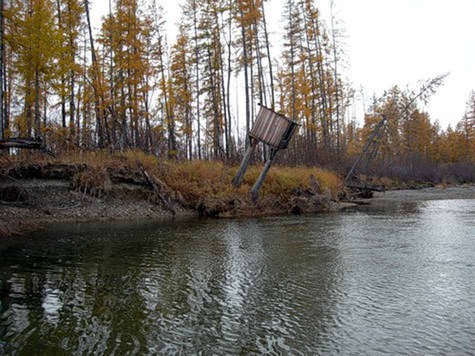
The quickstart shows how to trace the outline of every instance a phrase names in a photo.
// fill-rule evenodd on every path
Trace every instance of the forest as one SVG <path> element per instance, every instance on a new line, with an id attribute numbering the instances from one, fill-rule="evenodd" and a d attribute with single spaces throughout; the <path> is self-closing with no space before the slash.
<path id="1" fill-rule="evenodd" d="M 158 0 L 109 0 L 109 11 L 96 31 L 90 17 L 95 4 L 89 0 L 1 0 L 0 38 L 0 135 L 2 139 L 30 137 L 43 140 L 54 153 L 93 151 L 122 152 L 135 149 L 171 161 L 205 160 L 236 164 L 249 143 L 247 137 L 260 103 L 298 121 L 301 126 L 289 150 L 280 156 L 278 162 L 285 165 L 320 166 L 346 171 L 363 148 L 383 116 L 387 118 L 383 131 L 377 136 L 371 158 L 360 173 L 371 172 L 377 175 L 411 179 L 442 180 L 445 176 L 464 181 L 475 181 L 475 91 L 467 97 L 466 113 L 455 127 L 444 128 L 424 111 L 424 105 L 443 83 L 445 75 L 421 82 L 420 88 L 410 89 L 392 87 L 365 106 L 364 118 L 355 117 L 352 107 L 360 98 L 342 69 L 352 58 L 346 58 L 342 30 L 334 13 L 322 16 L 316 0 L 285 0 L 281 21 L 283 34 L 281 49 L 271 43 L 266 13 L 273 1 L 257 0 L 185 0 L 180 18 L 168 19 Z M 168 38 L 166 20 L 178 23 L 177 38 Z M 261 147 L 257 160 L 266 158 L 267 152 Z"/>

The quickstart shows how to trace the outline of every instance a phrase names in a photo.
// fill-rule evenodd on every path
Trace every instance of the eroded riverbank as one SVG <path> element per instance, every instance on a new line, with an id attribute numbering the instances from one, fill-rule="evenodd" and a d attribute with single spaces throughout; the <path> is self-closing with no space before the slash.
<path id="1" fill-rule="evenodd" d="M 0 168 L 0 235 L 9 235 L 36 227 L 43 222 L 152 219 L 179 216 L 224 217 L 262 216 L 333 211 L 341 208 L 337 201 L 344 192 L 341 180 L 336 174 L 321 169 L 297 167 L 276 167 L 270 172 L 260 198 L 256 204 L 250 199 L 249 192 L 259 172 L 259 167 L 252 167 L 241 187 L 236 188 L 230 183 L 237 168 L 218 163 L 206 162 L 160 162 L 153 156 L 111 158 L 100 157 L 105 161 L 101 164 L 97 163 L 98 158 L 83 159 L 79 162 L 66 161 L 20 162 L 7 164 Z"/>

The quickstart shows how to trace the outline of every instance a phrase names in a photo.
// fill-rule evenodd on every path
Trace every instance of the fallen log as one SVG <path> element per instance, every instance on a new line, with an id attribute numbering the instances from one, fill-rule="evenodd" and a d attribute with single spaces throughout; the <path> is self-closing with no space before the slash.
<path id="1" fill-rule="evenodd" d="M 6 139 L 0 140 L 0 149 L 18 148 L 27 149 L 43 149 L 47 147 L 44 144 L 41 140 L 37 140 L 30 138 L 10 138 Z"/>
<path id="2" fill-rule="evenodd" d="M 371 203 L 370 202 L 366 200 L 361 200 L 353 199 L 351 200 L 343 200 L 339 202 L 344 203 L 349 203 L 357 205 L 371 205 Z"/>
<path id="3" fill-rule="evenodd" d="M 41 139 L 27 138 L 9 138 L 0 140 L 0 150 L 5 150 L 14 148 L 21 149 L 41 150 L 50 155 L 55 157 L 53 153 L 49 151 L 45 143 Z"/>
<path id="4" fill-rule="evenodd" d="M 176 210 L 172 201 L 167 193 L 167 188 L 165 184 L 160 180 L 158 178 L 156 179 L 148 174 L 148 172 L 141 166 L 141 171 L 145 179 L 150 190 L 154 192 L 157 199 L 160 200 L 164 208 L 172 213 L 174 217 L 176 214 Z"/>
<path id="5" fill-rule="evenodd" d="M 367 183 L 359 183 L 353 182 L 351 183 L 347 183 L 346 186 L 351 189 L 355 190 L 360 191 L 364 190 L 369 191 L 384 192 L 385 190 L 386 189 L 382 186 L 369 184 Z"/>

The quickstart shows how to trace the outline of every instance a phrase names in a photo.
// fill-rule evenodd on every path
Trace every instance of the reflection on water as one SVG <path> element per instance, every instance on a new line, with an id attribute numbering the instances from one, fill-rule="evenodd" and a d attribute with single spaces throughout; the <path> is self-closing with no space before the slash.
<path id="1" fill-rule="evenodd" d="M 453 200 L 384 204 L 336 214 L 245 220 L 221 220 L 125 224 L 96 224 L 57 226 L 29 238 L 0 241 L 0 353 L 43 354 L 68 353 L 147 354 L 162 353 L 283 353 L 408 354 L 474 354 L 475 347 L 475 200 Z"/>

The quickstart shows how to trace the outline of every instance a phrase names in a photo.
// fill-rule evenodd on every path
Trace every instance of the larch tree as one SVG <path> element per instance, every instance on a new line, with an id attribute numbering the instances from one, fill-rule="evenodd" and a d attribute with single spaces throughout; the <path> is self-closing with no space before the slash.
<path id="1" fill-rule="evenodd" d="M 466 161 L 469 162 L 475 162 L 475 91 L 472 91 L 470 94 L 466 104 L 466 110 L 463 119 L 461 123 L 461 129 L 463 130 L 464 138 L 464 145 Z"/>
<path id="2" fill-rule="evenodd" d="M 40 106 L 47 100 L 48 92 L 57 74 L 55 67 L 61 52 L 60 39 L 60 34 L 54 22 L 54 4 L 49 0 L 33 0 L 29 1 L 16 1 L 9 13 L 11 24 L 11 34 L 6 38 L 15 54 L 14 64 L 16 72 L 22 78 L 22 84 L 18 89 L 18 94 L 24 98 L 24 111 L 16 120 L 17 128 L 21 135 L 30 136 L 33 132 L 36 137 L 41 137 L 43 133 L 42 126 L 46 121 Z"/>
<path id="3" fill-rule="evenodd" d="M 212 1 L 210 0 L 205 2 L 201 15 L 199 28 L 202 32 L 203 39 L 204 61 L 202 71 L 202 93 L 204 97 L 203 106 L 203 114 L 207 119 L 206 124 L 207 142 L 208 152 L 215 158 L 219 158 L 225 153 L 224 146 L 224 125 L 226 112 L 223 103 L 223 46 L 221 34 L 221 29 L 220 14 L 224 7 L 222 1 Z"/>
<path id="4" fill-rule="evenodd" d="M 176 122 L 181 124 L 181 130 L 184 141 L 185 155 L 190 161 L 193 157 L 193 130 L 192 113 L 193 109 L 192 76 L 191 68 L 193 68 L 192 64 L 191 51 L 189 47 L 190 42 L 184 29 L 181 27 L 176 41 L 172 48 L 171 59 L 171 82 L 173 97 L 173 111 Z"/>
<path id="5" fill-rule="evenodd" d="M 79 34 L 81 30 L 84 7 L 78 0 L 56 0 L 56 7 L 58 23 L 57 24 L 60 35 L 61 54 L 58 63 L 58 79 L 57 91 L 59 95 L 61 103 L 61 115 L 63 128 L 69 127 L 70 136 L 75 136 L 76 126 L 75 122 L 76 114 L 76 104 L 75 100 L 76 90 L 76 81 L 80 71 L 80 67 L 77 63 L 77 59 L 79 48 Z M 67 125 L 67 114 L 69 117 L 69 125 Z M 67 113 L 66 106 L 69 106 L 69 113 Z"/>
<path id="6" fill-rule="evenodd" d="M 251 128 L 251 98 L 250 87 L 252 79 L 252 73 L 250 69 L 251 58 L 249 45 L 250 45 L 249 33 L 251 30 L 253 21 L 251 16 L 249 14 L 251 7 L 249 4 L 250 0 L 238 0 L 236 6 L 234 7 L 235 13 L 236 21 L 240 30 L 240 39 L 235 43 L 241 47 L 241 57 L 239 61 L 240 65 L 244 73 L 244 85 L 245 107 L 245 132 L 248 133 Z M 248 147 L 250 143 L 247 135 L 246 134 L 245 146 Z"/>

